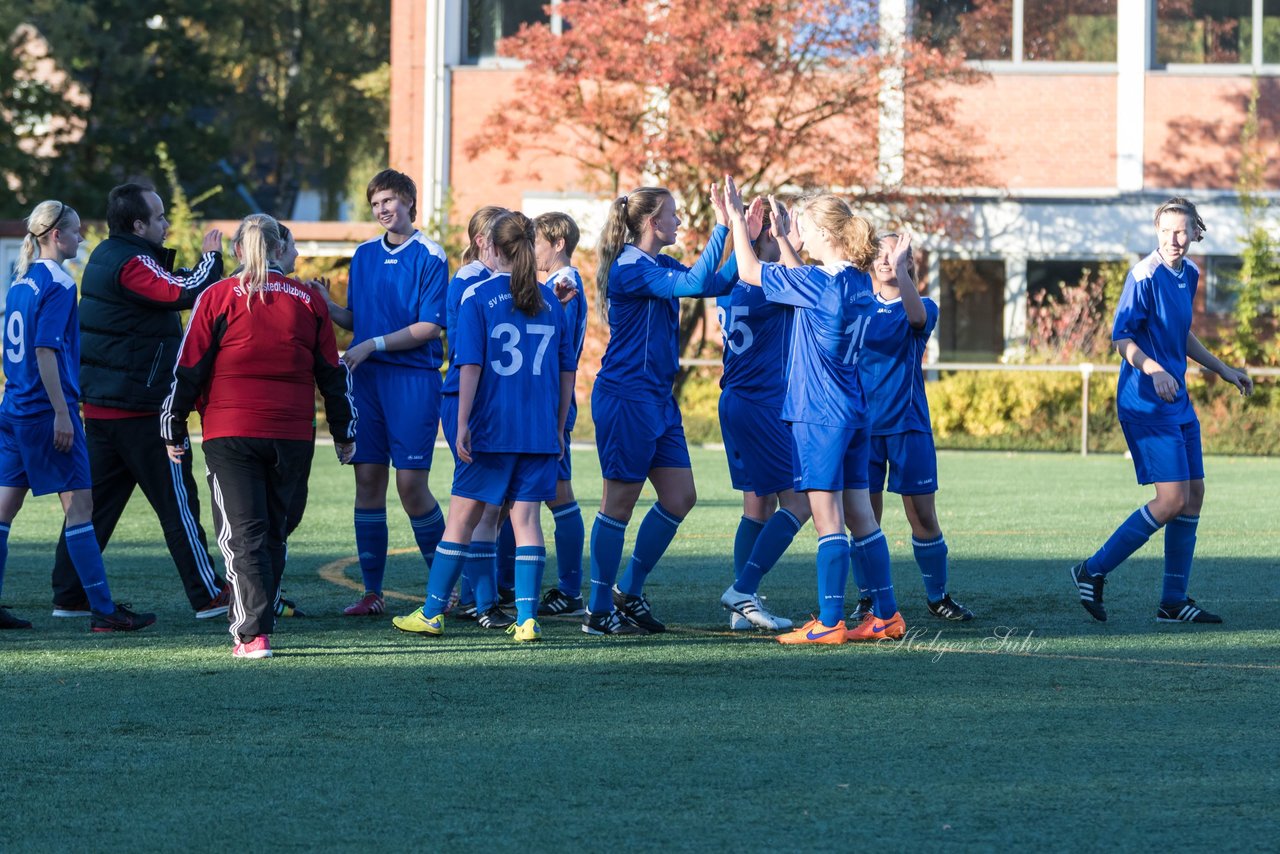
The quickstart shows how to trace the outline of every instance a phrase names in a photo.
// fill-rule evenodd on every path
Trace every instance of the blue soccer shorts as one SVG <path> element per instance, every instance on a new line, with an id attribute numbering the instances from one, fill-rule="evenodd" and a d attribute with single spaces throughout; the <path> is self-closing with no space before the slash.
<path id="1" fill-rule="evenodd" d="M 1132 456 L 1138 483 L 1144 485 L 1161 482 L 1183 482 L 1204 479 L 1200 424 L 1197 420 L 1180 425 L 1145 425 L 1121 421 L 1122 430 Z"/>
<path id="2" fill-rule="evenodd" d="M 792 460 L 793 456 L 791 427 L 781 419 L 781 407 L 774 407 L 744 398 L 727 388 L 721 395 L 719 403 L 719 420 L 733 488 L 739 491 L 750 491 L 759 496 L 771 495 L 793 488 Z"/>
<path id="3" fill-rule="evenodd" d="M 791 425 L 793 442 L 793 480 L 795 491 L 841 491 L 845 489 L 868 489 L 869 429 L 865 426 L 854 428 L 844 428 L 796 422 Z"/>
<path id="4" fill-rule="evenodd" d="M 932 433 L 920 431 L 905 432 L 871 437 L 868 470 L 869 489 L 873 493 L 884 492 L 887 468 L 888 491 L 901 495 L 921 495 L 937 493 L 938 485 L 936 453 Z"/>
<path id="5" fill-rule="evenodd" d="M 26 420 L 0 417 L 0 486 L 28 489 L 36 496 L 93 488 L 86 441 L 81 420 L 75 412 L 71 414 L 73 437 L 71 449 L 65 454 L 54 449 L 54 416 L 51 411 L 46 417 L 36 417 Z"/>
<path id="6" fill-rule="evenodd" d="M 441 398 L 440 411 L 440 423 L 443 436 L 454 458 L 455 466 L 460 462 L 456 450 L 456 444 L 458 421 L 458 394 L 443 394 Z"/>
<path id="7" fill-rule="evenodd" d="M 555 500 L 557 481 L 557 459 L 555 454 L 536 454 L 473 452 L 473 463 L 460 463 L 455 470 L 451 494 L 499 506 L 506 501 L 546 502 Z"/>
<path id="8" fill-rule="evenodd" d="M 398 469 L 430 470 L 440 415 L 442 379 L 436 370 L 365 361 L 351 375 L 355 402 L 359 417 L 356 452 L 352 464 L 394 465 Z"/>
<path id="9" fill-rule="evenodd" d="M 659 404 L 637 402 L 612 395 L 595 388 L 592 395 L 592 415 L 596 428 L 597 450 L 604 479 L 637 484 L 646 480 L 651 469 L 660 467 L 692 468 L 679 409 L 672 397 Z"/>

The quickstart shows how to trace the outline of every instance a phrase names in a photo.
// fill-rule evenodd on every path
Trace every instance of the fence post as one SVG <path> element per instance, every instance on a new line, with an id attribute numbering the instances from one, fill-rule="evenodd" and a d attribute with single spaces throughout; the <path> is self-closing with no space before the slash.
<path id="1" fill-rule="evenodd" d="M 1090 379 L 1094 369 L 1094 364 L 1086 362 L 1079 365 L 1082 381 L 1082 411 L 1081 434 L 1081 456 L 1088 456 L 1089 393 Z"/>

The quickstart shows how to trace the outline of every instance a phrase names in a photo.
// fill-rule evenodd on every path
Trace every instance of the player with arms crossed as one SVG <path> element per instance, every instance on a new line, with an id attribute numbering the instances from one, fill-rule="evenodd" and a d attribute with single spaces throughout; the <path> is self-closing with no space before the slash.
<path id="1" fill-rule="evenodd" d="M 555 498 L 557 465 L 574 382 L 575 366 L 572 336 L 554 293 L 537 282 L 532 221 L 515 211 L 496 219 L 484 261 L 497 274 L 468 292 L 459 309 L 455 340 L 459 377 L 457 448 L 460 464 L 455 471 L 446 533 L 438 548 L 437 561 L 429 578 L 425 605 L 408 615 L 392 619 L 399 630 L 435 636 L 444 634 L 443 613 L 468 556 L 468 545 L 485 507 L 511 503 L 511 519 L 516 539 L 516 621 L 509 629 L 517 641 L 540 641 L 542 631 L 535 617 L 546 553 L 539 519 L 540 505 Z"/>
<path id="2" fill-rule="evenodd" d="M 442 249 L 415 228 L 417 187 L 408 175 L 389 169 L 376 174 L 367 187 L 367 200 L 385 235 L 358 246 L 351 262 L 346 308 L 328 301 L 334 323 L 355 333 L 343 358 L 352 373 L 356 405 L 361 417 L 361 436 L 353 462 L 356 482 L 354 529 L 365 594 L 343 612 L 350 616 L 372 616 L 385 612 L 382 590 L 388 547 L 386 500 L 390 464 L 396 467 L 396 486 L 422 556 L 429 568 L 444 528 L 443 515 L 428 485 L 439 416 L 443 348 L 439 338 L 445 322 L 445 293 L 448 280 L 447 260 Z"/>
<path id="3" fill-rule="evenodd" d="M 1117 394 L 1119 417 L 1140 485 L 1155 484 L 1155 498 L 1131 514 L 1094 555 L 1070 570 L 1083 607 L 1097 621 L 1107 620 L 1102 594 L 1107 575 L 1165 526 L 1165 563 L 1162 592 L 1155 619 L 1164 622 L 1221 623 L 1221 618 L 1200 608 L 1187 592 L 1205 486 L 1199 423 L 1184 383 L 1188 356 L 1234 385 L 1245 395 L 1252 394 L 1253 382 L 1243 370 L 1233 369 L 1208 352 L 1191 330 L 1194 299 L 1199 281 L 1199 269 L 1186 256 L 1191 243 L 1201 240 L 1205 226 L 1194 205 L 1184 198 L 1171 199 L 1157 209 L 1154 220 L 1159 248 L 1137 264 L 1128 275 L 1115 315 L 1112 339 L 1123 360 Z"/>
<path id="4" fill-rule="evenodd" d="M 79 332 L 75 283 L 61 265 L 76 254 L 82 240 L 78 214 L 60 201 L 44 201 L 29 216 L 14 280 L 7 293 L 4 322 L 4 395 L 0 405 L 0 584 L 2 588 L 10 528 L 29 490 L 37 496 L 57 492 L 66 515 L 65 546 L 90 605 L 92 632 L 137 631 L 156 622 L 153 614 L 136 613 L 112 600 L 92 519 L 92 487 L 87 445 L 77 406 L 79 401 Z M 31 622 L 13 616 L 6 608 L 0 607 L 0 629 L 31 628 Z"/>

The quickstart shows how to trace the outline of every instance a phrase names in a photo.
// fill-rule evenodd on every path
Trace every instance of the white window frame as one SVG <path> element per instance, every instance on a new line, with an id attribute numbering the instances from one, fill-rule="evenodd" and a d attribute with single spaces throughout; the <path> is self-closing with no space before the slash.
<path id="1" fill-rule="evenodd" d="M 511 69 L 522 69 L 527 64 L 521 60 L 501 56 L 479 57 L 472 57 L 469 53 L 468 39 L 469 25 L 470 0 L 460 0 L 461 23 L 460 42 L 461 64 L 468 67 Z M 561 35 L 564 30 L 564 19 L 554 9 L 560 5 L 561 0 L 547 0 L 553 8 L 548 25 L 556 36 Z"/>

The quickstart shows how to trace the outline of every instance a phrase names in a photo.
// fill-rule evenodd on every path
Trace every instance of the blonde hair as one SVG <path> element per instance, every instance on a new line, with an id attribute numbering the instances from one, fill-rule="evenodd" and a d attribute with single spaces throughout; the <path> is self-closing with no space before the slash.
<path id="1" fill-rule="evenodd" d="M 250 308 L 253 295 L 258 294 L 261 300 L 265 301 L 264 288 L 268 280 L 270 262 L 281 254 L 285 245 L 279 223 L 267 214 L 252 214 L 241 221 L 232 241 L 242 265 L 238 277 L 241 284 L 247 291 L 246 305 Z"/>
<path id="2" fill-rule="evenodd" d="M 75 214 L 74 210 L 60 201 L 47 200 L 38 204 L 25 220 L 27 231 L 23 238 L 14 272 L 15 276 L 23 276 L 40 254 L 40 242 L 67 219 L 67 214 Z"/>
<path id="3" fill-rule="evenodd" d="M 511 263 L 510 289 L 515 307 L 527 316 L 532 317 L 542 312 L 546 307 L 537 278 L 536 262 L 534 246 L 535 232 L 533 222 L 521 212 L 507 211 L 493 222 L 490 236 L 494 249 Z"/>
<path id="4" fill-rule="evenodd" d="M 598 262 L 596 277 L 598 310 L 602 319 L 607 319 L 607 296 L 610 268 L 621 252 L 624 244 L 633 243 L 641 237 L 644 225 L 658 213 L 666 199 L 672 197 L 669 189 L 658 187 L 642 187 L 616 199 L 611 203 L 607 219 L 598 244 Z"/>
<path id="5" fill-rule="evenodd" d="M 800 209 L 815 225 L 828 231 L 832 236 L 834 246 L 843 253 L 844 258 L 860 270 L 865 271 L 871 267 L 878 253 L 879 241 L 870 222 L 864 218 L 854 213 L 846 201 L 833 194 L 826 193 L 801 201 Z"/>
<path id="6" fill-rule="evenodd" d="M 493 223 L 502 215 L 508 213 L 507 209 L 499 206 L 490 205 L 479 208 L 471 217 L 467 227 L 468 245 L 462 257 L 463 264 L 467 264 L 478 260 L 479 254 L 479 249 L 476 243 L 476 238 L 481 235 L 488 235 L 492 230 Z"/>

